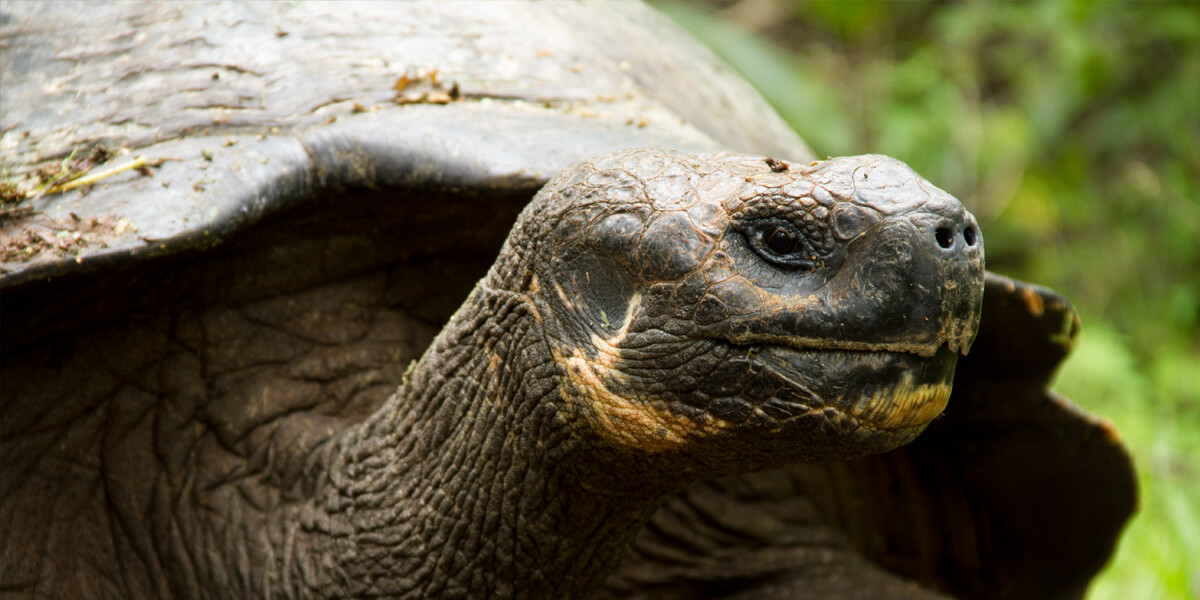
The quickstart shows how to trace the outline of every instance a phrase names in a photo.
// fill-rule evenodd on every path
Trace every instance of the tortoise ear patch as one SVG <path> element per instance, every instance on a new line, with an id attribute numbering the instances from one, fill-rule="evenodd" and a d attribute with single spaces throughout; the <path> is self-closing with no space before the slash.
<path id="1" fill-rule="evenodd" d="M 879 214 L 871 209 L 856 205 L 841 203 L 834 208 L 833 223 L 833 230 L 836 237 L 841 241 L 847 241 L 860 235 L 880 220 Z"/>
<path id="2" fill-rule="evenodd" d="M 699 267 L 715 247 L 715 240 L 698 230 L 687 213 L 680 211 L 672 211 L 655 215 L 649 223 L 637 249 L 637 259 L 645 281 L 679 280 Z"/>
<path id="3" fill-rule="evenodd" d="M 644 235 L 645 227 L 645 220 L 643 216 L 630 212 L 621 212 L 606 216 L 599 222 L 593 225 L 587 233 L 588 244 L 599 254 L 617 258 L 623 262 L 627 262 L 633 254 L 633 250 L 637 248 L 638 242 Z"/>

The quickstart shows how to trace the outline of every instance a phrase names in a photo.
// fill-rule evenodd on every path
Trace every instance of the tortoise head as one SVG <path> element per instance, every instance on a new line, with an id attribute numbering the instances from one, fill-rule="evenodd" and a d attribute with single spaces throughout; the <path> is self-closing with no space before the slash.
<path id="1" fill-rule="evenodd" d="M 615 446 L 654 453 L 679 450 L 718 472 L 799 460 L 840 459 L 889 449 L 913 439 L 947 404 L 958 354 L 967 352 L 979 324 L 984 268 L 982 239 L 974 219 L 956 199 L 921 178 L 903 163 L 883 156 L 847 157 L 795 168 L 769 158 L 728 155 L 686 155 L 664 150 L 633 150 L 607 155 L 573 167 L 546 186 L 519 223 L 515 236 L 527 238 L 530 275 L 526 284 L 563 377 L 562 394 L 568 404 L 582 405 L 591 427 Z"/>

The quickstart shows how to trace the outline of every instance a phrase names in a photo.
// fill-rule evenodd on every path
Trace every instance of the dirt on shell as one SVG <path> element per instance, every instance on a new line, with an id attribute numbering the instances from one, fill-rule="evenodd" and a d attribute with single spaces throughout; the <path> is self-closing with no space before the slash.
<path id="1" fill-rule="evenodd" d="M 66 219 L 55 219 L 39 213 L 21 211 L 25 213 L 9 218 L 0 219 L 0 272 L 5 272 L 14 265 L 52 258 L 57 259 L 73 256 L 78 260 L 82 251 L 91 248 L 105 248 L 112 240 L 134 229 L 129 220 L 112 215 L 85 218 L 72 214 Z"/>

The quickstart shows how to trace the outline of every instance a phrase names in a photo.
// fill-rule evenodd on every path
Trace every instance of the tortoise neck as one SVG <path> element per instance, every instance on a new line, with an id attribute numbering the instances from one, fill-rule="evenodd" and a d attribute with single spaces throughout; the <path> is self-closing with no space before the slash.
<path id="1" fill-rule="evenodd" d="M 338 595 L 377 593 L 399 597 L 432 597 L 449 593 L 477 597 L 505 597 L 518 593 L 532 597 L 575 597 L 593 588 L 615 567 L 636 533 L 657 505 L 658 493 L 609 495 L 588 484 L 596 448 L 581 437 L 563 412 L 556 367 L 542 338 L 535 310 L 521 294 L 491 290 L 481 283 L 416 365 L 400 390 L 387 401 L 382 409 L 342 440 L 332 460 L 322 508 L 334 524 L 331 550 L 344 581 Z"/>

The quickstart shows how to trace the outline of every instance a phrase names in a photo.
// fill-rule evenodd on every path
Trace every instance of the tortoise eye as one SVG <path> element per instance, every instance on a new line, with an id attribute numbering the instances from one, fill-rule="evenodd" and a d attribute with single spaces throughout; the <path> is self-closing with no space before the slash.
<path id="1" fill-rule="evenodd" d="M 783 255 L 792 253 L 797 248 L 797 241 L 793 234 L 782 227 L 777 226 L 768 230 L 763 237 L 767 248 L 773 252 Z"/>
<path id="2" fill-rule="evenodd" d="M 814 258 L 809 242 L 793 224 L 781 219 L 765 219 L 747 224 L 743 230 L 748 244 L 753 251 L 766 261 L 778 266 L 790 269 L 814 269 Z"/>

